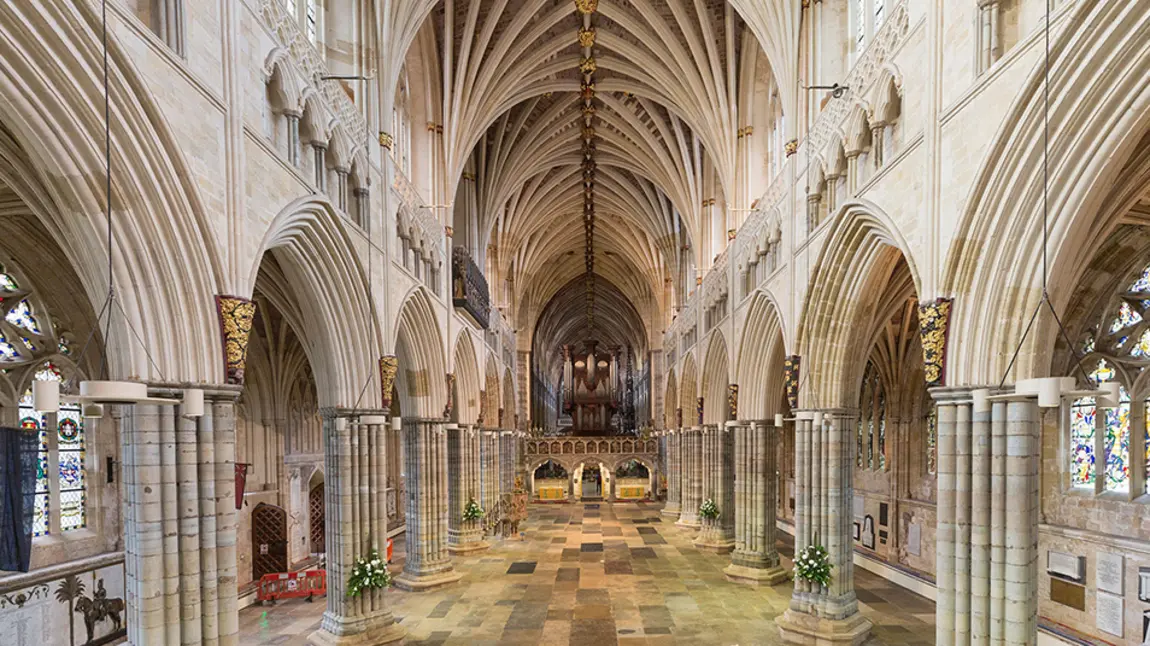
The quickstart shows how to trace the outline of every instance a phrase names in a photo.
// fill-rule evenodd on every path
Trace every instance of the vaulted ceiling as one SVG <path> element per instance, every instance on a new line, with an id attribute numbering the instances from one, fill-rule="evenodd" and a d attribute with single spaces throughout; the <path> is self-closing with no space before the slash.
<path id="1" fill-rule="evenodd" d="M 651 339 L 632 339 L 636 334 L 659 335 L 670 311 L 667 284 L 682 290 L 681 260 L 709 224 L 705 202 L 734 208 L 738 135 L 747 118 L 739 108 L 765 77 L 779 95 L 793 84 L 762 70 L 780 68 L 788 78 L 797 64 L 799 3 L 787 0 L 728 3 L 724 0 L 484 0 L 473 2 L 446 0 L 440 3 L 396 2 L 390 17 L 417 56 L 442 121 L 445 171 L 438 179 L 437 193 L 454 197 L 465 170 L 476 179 L 480 247 L 497 249 L 494 281 L 511 280 L 514 324 L 520 333 L 570 331 L 578 326 L 537 325 L 544 311 L 585 312 L 561 300 L 574 298 L 582 306 L 586 293 L 572 287 L 591 267 L 606 297 L 594 333 L 642 345 Z M 584 165 L 589 140 L 594 153 L 594 239 L 586 235 Z M 429 11 L 418 35 L 405 11 Z M 549 336 L 542 345 L 553 347 L 565 341 Z M 585 258 L 589 246 L 594 255 L 593 266 Z M 393 57 L 401 42 L 384 53 Z M 409 51 L 405 63 L 415 67 Z"/>

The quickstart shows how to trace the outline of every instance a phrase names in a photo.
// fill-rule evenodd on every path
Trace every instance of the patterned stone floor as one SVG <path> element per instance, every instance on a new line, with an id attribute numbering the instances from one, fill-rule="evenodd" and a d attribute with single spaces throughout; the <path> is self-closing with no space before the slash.
<path id="1" fill-rule="evenodd" d="M 725 581 L 721 571 L 730 558 L 697 551 L 691 544 L 692 535 L 660 517 L 659 506 L 641 503 L 532 506 L 523 539 L 498 542 L 491 550 L 454 561 L 465 578 L 450 588 L 424 593 L 388 592 L 393 612 L 408 632 L 407 644 L 526 644 L 590 646 L 645 644 L 781 644 L 773 619 L 786 609 L 792 586 L 750 588 Z M 899 645 L 934 644 L 934 604 L 856 567 L 856 589 L 863 611 L 875 624 L 872 642 Z M 318 626 L 324 607 L 322 599 L 312 603 L 288 601 L 273 607 L 251 607 L 241 612 L 241 643 L 301 645 Z M 395 572 L 402 562 L 401 545 L 396 544 Z M 783 554 L 790 554 L 789 546 L 780 546 Z"/>

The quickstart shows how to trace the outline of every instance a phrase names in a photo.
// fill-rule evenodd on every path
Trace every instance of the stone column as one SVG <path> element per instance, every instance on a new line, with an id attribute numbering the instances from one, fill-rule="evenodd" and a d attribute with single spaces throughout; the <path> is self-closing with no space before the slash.
<path id="1" fill-rule="evenodd" d="M 681 452 L 682 466 L 680 471 L 682 491 L 681 513 L 677 525 L 690 529 L 699 529 L 698 508 L 701 502 L 702 484 L 701 478 L 702 436 L 700 427 L 684 428 L 681 440 Z"/>
<path id="2" fill-rule="evenodd" d="M 772 421 L 739 422 L 735 427 L 735 494 L 736 528 L 735 546 L 731 564 L 723 571 L 730 581 L 755 585 L 775 585 L 789 579 L 790 573 L 781 566 L 776 546 L 776 514 L 778 493 L 776 473 L 776 455 L 777 433 Z"/>
<path id="3" fill-rule="evenodd" d="M 704 456 L 703 474 L 705 484 L 701 500 L 712 499 L 720 511 L 719 518 L 712 520 L 701 520 L 701 531 L 694 544 L 697 548 L 722 554 L 729 553 L 734 549 L 735 539 L 735 515 L 734 486 L 735 482 L 734 459 L 734 435 L 733 428 L 738 422 L 730 422 L 725 426 L 711 425 L 703 428 Z"/>
<path id="4" fill-rule="evenodd" d="M 449 488 L 449 511 L 448 550 L 454 554 L 478 551 L 490 546 L 483 540 L 482 519 L 467 521 L 463 519 L 463 510 L 472 499 L 482 507 L 480 485 L 480 438 L 477 430 L 472 425 L 456 425 L 448 424 L 447 428 Z"/>
<path id="5" fill-rule="evenodd" d="M 393 581 L 396 586 L 409 591 L 424 591 L 459 581 L 461 575 L 454 571 L 447 549 L 448 502 L 447 439 L 443 420 L 405 419 L 403 421 L 403 435 L 405 466 L 407 481 L 406 503 L 407 507 L 406 558 L 403 572 Z"/>
<path id="6" fill-rule="evenodd" d="M 858 604 L 853 587 L 853 548 L 851 536 L 855 431 L 857 419 L 853 411 L 837 409 L 822 412 L 807 411 L 797 412 L 796 435 L 797 484 L 795 553 L 813 544 L 820 544 L 826 548 L 833 566 L 831 584 L 825 587 L 796 579 L 789 609 L 776 622 L 784 642 L 799 644 L 860 644 L 869 637 L 871 622 L 858 612 Z M 820 425 L 814 421 L 825 416 Z"/>
<path id="7" fill-rule="evenodd" d="M 499 439 L 499 432 L 495 430 L 482 430 L 481 435 L 481 446 L 480 450 L 482 466 L 480 475 L 482 494 L 482 507 L 489 512 L 494 509 L 500 498 Z"/>
<path id="8" fill-rule="evenodd" d="M 238 644 L 238 625 L 235 484 L 235 401 L 239 390 L 224 386 L 206 393 L 205 414 L 198 418 L 183 418 L 177 406 L 144 404 L 119 407 L 122 464 L 126 607 L 124 618 L 130 644 Z M 179 390 L 160 387 L 148 389 L 150 396 L 177 397 Z"/>
<path id="9" fill-rule="evenodd" d="M 662 512 L 666 516 L 678 517 L 681 512 L 681 492 L 680 453 L 681 429 L 671 429 L 666 432 L 666 467 L 668 487 L 667 500 Z"/>
<path id="10" fill-rule="evenodd" d="M 357 646 L 393 643 L 403 639 L 406 631 L 397 624 L 387 607 L 384 590 L 368 590 L 353 598 L 347 594 L 347 582 L 355 561 L 375 550 L 382 556 L 386 554 L 387 524 L 386 479 L 388 418 L 381 412 L 369 416 L 343 409 L 323 409 L 325 447 L 325 534 L 327 538 L 327 607 L 319 629 L 307 638 L 313 645 L 352 644 Z"/>
<path id="11" fill-rule="evenodd" d="M 1037 639 L 1037 546 L 1039 473 L 1040 415 L 1033 397 L 992 402 L 991 411 L 974 411 L 970 389 L 949 388 L 932 390 L 938 406 L 938 502 L 936 542 L 937 596 L 936 643 L 945 646 L 976 643 L 1032 645 Z"/>
<path id="12" fill-rule="evenodd" d="M 297 167 L 301 164 L 300 122 L 301 114 L 294 112 L 285 111 L 284 114 L 287 121 L 288 135 L 288 161 L 292 166 Z"/>

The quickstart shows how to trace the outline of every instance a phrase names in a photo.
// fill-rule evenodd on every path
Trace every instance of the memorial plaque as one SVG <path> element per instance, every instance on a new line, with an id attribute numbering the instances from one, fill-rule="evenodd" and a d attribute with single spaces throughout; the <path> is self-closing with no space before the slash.
<path id="1" fill-rule="evenodd" d="M 864 517 L 864 522 L 862 530 L 862 535 L 861 540 L 864 547 L 874 550 L 875 546 L 875 534 L 873 517 L 869 516 Z"/>
<path id="2" fill-rule="evenodd" d="M 1124 555 L 1105 552 L 1099 552 L 1097 556 L 1096 575 L 1096 586 L 1099 591 L 1104 591 L 1119 595 L 1124 595 Z"/>
<path id="3" fill-rule="evenodd" d="M 888 526 L 889 522 L 888 521 L 889 506 L 888 503 L 880 503 L 879 508 L 879 525 L 884 526 Z"/>
<path id="4" fill-rule="evenodd" d="M 861 534 L 861 528 L 860 523 L 854 521 L 853 526 L 853 536 L 854 540 L 859 541 Z"/>
<path id="5" fill-rule="evenodd" d="M 1053 576 L 1079 583 L 1085 582 L 1085 557 L 1063 552 L 1051 551 L 1047 553 L 1048 558 L 1047 573 Z"/>
<path id="6" fill-rule="evenodd" d="M 921 527 L 918 523 L 913 523 L 908 526 L 906 549 L 908 553 L 915 556 L 921 556 Z"/>
<path id="7" fill-rule="evenodd" d="M 1123 623 L 1123 611 L 1124 601 L 1122 597 L 1105 592 L 1099 591 L 1096 598 L 1096 627 L 1105 632 L 1120 637 L 1124 636 Z"/>
<path id="8" fill-rule="evenodd" d="M 1139 567 L 1139 600 L 1146 602 L 1150 602 L 1150 567 Z"/>
<path id="9" fill-rule="evenodd" d="M 1081 585 L 1075 584 L 1056 577 L 1050 577 L 1050 599 L 1055 602 L 1080 611 L 1085 611 L 1086 606 L 1085 599 L 1085 587 Z"/>

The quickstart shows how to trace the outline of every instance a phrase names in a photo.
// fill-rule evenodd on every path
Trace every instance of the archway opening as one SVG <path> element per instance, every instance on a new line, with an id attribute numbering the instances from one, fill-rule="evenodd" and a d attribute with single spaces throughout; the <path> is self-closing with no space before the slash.
<path id="1" fill-rule="evenodd" d="M 615 470 L 615 500 L 644 500 L 652 497 L 653 485 L 652 478 L 653 470 L 640 460 L 632 458 L 621 463 Z"/>
<path id="2" fill-rule="evenodd" d="M 571 489 L 571 475 L 566 468 L 553 460 L 549 459 L 532 471 L 532 499 L 542 502 L 567 501 L 572 494 Z"/>

